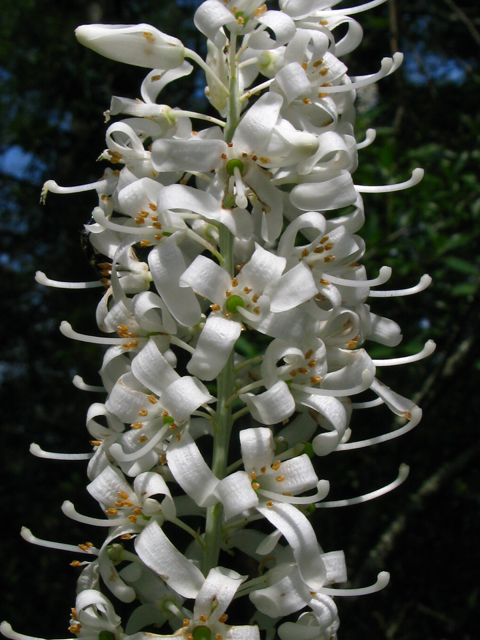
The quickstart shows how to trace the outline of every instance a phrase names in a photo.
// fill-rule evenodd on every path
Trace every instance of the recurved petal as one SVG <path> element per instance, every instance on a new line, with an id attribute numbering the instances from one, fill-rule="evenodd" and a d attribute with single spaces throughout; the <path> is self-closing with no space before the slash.
<path id="1" fill-rule="evenodd" d="M 195 351 L 190 361 L 187 366 L 187 370 L 193 375 L 203 380 L 214 380 L 224 367 L 241 332 L 241 323 L 225 318 L 221 315 L 212 313 L 208 317 L 200 336 Z"/>
<path id="2" fill-rule="evenodd" d="M 182 554 L 175 547 L 166 536 L 156 521 L 152 519 L 135 541 L 135 548 L 138 555 L 145 564 L 164 580 L 172 588 L 185 598 L 195 598 L 203 585 L 205 578 L 199 569 Z"/>
<path id="3" fill-rule="evenodd" d="M 251 481 L 249 475 L 244 471 L 238 471 L 223 479 L 217 486 L 216 491 L 218 497 L 222 503 L 224 508 L 225 519 L 227 520 L 240 513 L 246 510 L 258 506 L 258 497 L 251 485 Z"/>
<path id="4" fill-rule="evenodd" d="M 287 419 L 295 412 L 295 402 L 287 385 L 283 380 L 279 380 L 271 388 L 264 392 L 256 395 L 248 393 L 239 395 L 249 408 L 253 418 L 263 424 L 272 425 Z"/>
<path id="5" fill-rule="evenodd" d="M 180 40 L 165 34 L 149 24 L 127 25 L 114 25 L 93 24 L 79 26 L 74 33 L 81 44 L 108 58 L 121 62 L 142 67 L 168 69 L 180 66 L 184 59 L 184 47 Z"/>

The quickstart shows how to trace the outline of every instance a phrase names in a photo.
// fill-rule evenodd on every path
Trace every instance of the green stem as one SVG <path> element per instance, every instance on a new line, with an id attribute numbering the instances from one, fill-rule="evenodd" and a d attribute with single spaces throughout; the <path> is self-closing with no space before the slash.
<path id="1" fill-rule="evenodd" d="M 217 478 L 221 480 L 226 476 L 227 470 L 228 451 L 232 424 L 231 407 L 226 405 L 226 400 L 233 394 L 235 377 L 233 365 L 234 361 L 233 350 L 226 364 L 218 377 L 217 384 L 217 406 L 216 417 L 213 422 L 214 432 L 212 471 Z M 222 503 L 218 503 L 207 509 L 205 532 L 205 549 L 202 562 L 202 571 L 206 577 L 210 569 L 218 565 L 222 534 L 221 530 L 223 511 Z M 224 259 L 224 266 L 233 278 L 234 263 L 233 248 L 233 236 L 225 226 L 220 224 L 220 251 Z"/>
<path id="2" fill-rule="evenodd" d="M 240 117 L 240 111 L 241 105 L 239 100 L 238 73 L 236 58 L 236 34 L 232 33 L 230 37 L 229 52 L 229 64 L 230 78 L 228 104 L 227 117 L 227 121 L 225 129 L 225 140 L 227 143 L 231 142 Z"/>

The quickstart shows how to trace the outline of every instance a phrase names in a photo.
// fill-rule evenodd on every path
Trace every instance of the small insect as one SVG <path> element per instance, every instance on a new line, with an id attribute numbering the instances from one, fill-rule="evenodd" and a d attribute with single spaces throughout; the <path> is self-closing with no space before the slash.
<path id="1" fill-rule="evenodd" d="M 110 280 L 112 265 L 109 261 L 109 258 L 97 250 L 92 244 L 90 240 L 90 232 L 84 227 L 80 235 L 80 241 L 81 247 L 88 260 L 89 263 L 94 270 L 97 276 L 99 276 L 100 280 L 106 287 L 110 286 Z M 93 216 L 88 224 L 94 222 Z"/>

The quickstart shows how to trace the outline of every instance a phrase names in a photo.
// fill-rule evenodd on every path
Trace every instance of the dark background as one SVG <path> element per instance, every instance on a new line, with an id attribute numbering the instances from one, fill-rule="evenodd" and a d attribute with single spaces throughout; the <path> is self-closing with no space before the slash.
<path id="1" fill-rule="evenodd" d="M 392 481 L 401 462 L 411 465 L 410 479 L 394 493 L 368 504 L 317 513 L 318 537 L 325 550 L 345 549 L 351 583 L 360 587 L 371 583 L 380 569 L 391 571 L 391 585 L 381 593 L 354 600 L 338 599 L 342 640 L 471 640 L 478 638 L 480 494 L 478 415 L 479 411 L 480 358 L 477 331 L 480 308 L 480 259 L 477 248 L 480 231 L 479 122 L 480 9 L 474 0 L 396 0 L 356 17 L 365 29 L 363 45 L 346 59 L 351 76 L 377 71 L 381 58 L 398 49 L 406 54 L 402 69 L 359 99 L 358 141 L 367 127 L 377 128 L 377 142 L 360 153 L 360 167 L 354 177 L 358 184 L 381 184 L 406 180 L 414 166 L 426 169 L 425 180 L 413 190 L 387 195 L 365 195 L 367 223 L 361 232 L 367 243 L 366 263 L 372 278 L 383 263 L 393 267 L 392 287 L 411 287 L 425 271 L 435 279 L 431 288 L 416 297 L 372 301 L 373 310 L 398 321 L 406 336 L 395 355 L 413 354 L 429 337 L 437 340 L 437 352 L 428 360 L 409 366 L 382 370 L 382 381 L 421 404 L 425 416 L 419 427 L 401 439 L 356 452 L 336 453 L 318 462 L 318 474 L 332 481 L 330 500 L 358 495 Z M 95 385 L 103 352 L 95 347 L 66 340 L 57 329 L 65 318 L 79 331 L 96 333 L 94 313 L 99 291 L 75 292 L 47 289 L 34 284 L 37 268 L 60 280 L 94 279 L 78 239 L 95 203 L 95 195 L 49 196 L 45 207 L 38 204 L 42 182 L 51 177 L 63 186 L 95 181 L 104 171 L 95 161 L 104 148 L 103 112 L 109 105 L 111 94 L 137 98 L 145 70 L 108 61 L 81 47 L 73 36 L 76 25 L 87 23 L 151 23 L 202 53 L 203 39 L 194 31 L 192 17 L 198 2 L 107 1 L 2 0 L 0 31 L 0 270 L 2 353 L 0 363 L 2 422 L 2 531 L 0 619 L 7 619 L 17 631 L 49 638 L 67 637 L 69 608 L 74 605 L 76 570 L 70 567 L 71 554 L 30 546 L 17 535 L 23 524 L 40 537 L 74 544 L 88 539 L 99 545 L 102 534 L 67 520 L 59 509 L 64 499 L 72 499 L 81 512 L 100 515 L 85 491 L 85 464 L 38 460 L 27 452 L 32 441 L 52 451 L 87 452 L 89 438 L 84 426 L 87 407 L 98 398 L 77 390 L 70 382 L 76 372 Z M 204 110 L 201 73 L 169 86 L 163 99 L 171 105 Z M 354 436 L 358 440 L 396 427 L 387 408 L 380 407 L 355 417 Z M 372 355 L 388 357 L 389 350 L 372 344 Z"/>

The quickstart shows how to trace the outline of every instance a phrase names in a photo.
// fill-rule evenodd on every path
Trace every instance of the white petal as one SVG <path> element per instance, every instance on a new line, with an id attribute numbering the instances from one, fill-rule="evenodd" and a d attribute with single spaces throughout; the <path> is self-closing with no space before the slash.
<path id="1" fill-rule="evenodd" d="M 148 260 L 156 288 L 167 305 L 169 310 L 177 321 L 185 326 L 194 326 L 200 321 L 201 310 L 193 290 L 179 287 L 179 279 L 186 269 L 184 257 L 176 243 L 175 234 L 152 249 L 149 255 Z"/>
<path id="2" fill-rule="evenodd" d="M 119 497 L 119 492 L 126 492 L 129 496 L 129 500 L 132 493 L 132 489 L 125 479 L 121 471 L 109 465 L 87 486 L 87 491 L 103 506 L 113 507 L 116 501 Z"/>
<path id="3" fill-rule="evenodd" d="M 180 377 L 173 368 L 167 361 L 159 350 L 154 340 L 150 339 L 132 361 L 131 365 L 133 374 L 146 387 L 158 395 L 161 396 L 168 386 L 180 378 Z"/>
<path id="4" fill-rule="evenodd" d="M 249 408 L 253 418 L 264 424 L 272 425 L 282 421 L 290 417 L 295 412 L 295 402 L 287 384 L 283 380 L 279 380 L 270 388 L 266 391 L 256 395 L 248 393 L 239 395 Z"/>
<path id="5" fill-rule="evenodd" d="M 217 486 L 216 491 L 218 497 L 222 503 L 224 508 L 225 518 L 227 520 L 243 511 L 254 507 L 258 505 L 258 497 L 251 485 L 251 481 L 248 474 L 243 471 L 238 471 L 223 479 Z"/>
<path id="6" fill-rule="evenodd" d="M 135 549 L 141 560 L 170 586 L 182 596 L 186 598 L 196 598 L 204 582 L 204 577 L 198 568 L 174 547 L 155 520 L 151 520 L 135 541 Z"/>
<path id="7" fill-rule="evenodd" d="M 264 589 L 260 589 L 250 594 L 250 599 L 255 605 L 258 610 L 273 618 L 275 618 L 288 615 L 303 608 L 311 600 L 312 596 L 309 589 L 303 581 L 296 566 L 288 565 L 280 565 L 270 571 L 268 575 L 269 583 L 274 582 L 270 586 Z"/>
<path id="8" fill-rule="evenodd" d="M 302 578 L 312 591 L 318 591 L 324 583 L 326 576 L 326 570 L 320 554 L 315 533 L 308 519 L 295 507 L 289 504 L 274 502 L 271 507 L 257 507 L 258 511 L 268 519 L 274 527 L 281 531 L 292 549 Z"/>
<path id="9" fill-rule="evenodd" d="M 188 495 L 200 506 L 204 507 L 213 505 L 217 503 L 218 499 L 215 494 L 215 490 L 219 482 L 206 463 L 196 444 L 188 433 L 184 433 L 179 442 L 174 438 L 167 450 L 167 459 L 169 467 L 176 480 L 185 492 Z"/>
<path id="10" fill-rule="evenodd" d="M 219 48 L 223 48 L 226 42 L 226 37 L 223 31 L 222 27 L 236 21 L 235 17 L 222 3 L 217 0 L 205 0 L 195 12 L 194 19 L 195 26 L 210 40 Z"/>
<path id="11" fill-rule="evenodd" d="M 294 187 L 290 195 L 290 199 L 293 205 L 302 210 L 330 210 L 340 208 L 354 203 L 357 197 L 351 176 L 348 171 L 342 170 L 337 176 L 325 181 L 311 182 L 305 182 Z"/>
<path id="12" fill-rule="evenodd" d="M 201 333 L 194 353 L 190 361 L 187 366 L 188 371 L 193 375 L 203 380 L 214 380 L 222 370 L 226 363 L 241 332 L 241 324 L 217 314 L 210 314 Z"/>
<path id="13" fill-rule="evenodd" d="M 317 288 L 310 269 L 302 262 L 281 276 L 273 286 L 268 288 L 265 292 L 270 298 L 270 308 L 273 313 L 278 313 L 290 310 L 305 302 L 317 294 Z"/>
<path id="14" fill-rule="evenodd" d="M 284 13 L 277 11 L 268 11 L 257 18 L 260 23 L 262 23 L 275 34 L 276 39 L 274 40 L 269 36 L 267 30 L 253 32 L 250 37 L 248 43 L 249 47 L 254 50 L 259 50 L 274 49 L 287 43 L 295 34 L 295 25 L 292 19 Z"/>
<path id="15" fill-rule="evenodd" d="M 76 29 L 75 34 L 80 43 L 100 54 L 114 60 L 142 67 L 168 69 L 180 66 L 184 59 L 184 47 L 180 40 L 167 35 L 148 24 L 130 25 L 114 25 L 93 24 L 80 26 Z"/>
<path id="16" fill-rule="evenodd" d="M 263 467 L 269 467 L 273 460 L 275 447 L 274 446 L 272 429 L 261 427 L 259 428 L 250 428 L 241 430 L 239 435 L 240 439 L 243 462 L 247 473 L 255 472 L 256 474 L 260 474 Z"/>
<path id="17" fill-rule="evenodd" d="M 195 619 L 199 619 L 202 615 L 206 616 L 207 620 L 212 616 L 214 616 L 215 621 L 224 614 L 233 598 L 240 585 L 245 581 L 247 576 L 242 576 L 236 572 L 222 567 L 211 568 L 201 589 L 197 596 L 194 607 L 194 615 Z"/>
<path id="18" fill-rule="evenodd" d="M 226 290 L 231 288 L 231 279 L 227 271 L 205 256 L 199 255 L 192 263 L 184 273 L 180 279 L 180 286 L 190 286 L 192 289 L 203 297 L 222 306 L 223 302 L 226 298 Z"/>
<path id="19" fill-rule="evenodd" d="M 262 156 L 262 151 L 266 145 L 279 115 L 283 100 L 281 96 L 277 94 L 269 92 L 261 96 L 257 101 L 245 114 L 237 127 L 232 141 L 235 147 L 250 154 L 255 153 Z"/>
<path id="20" fill-rule="evenodd" d="M 216 140 L 194 139 L 190 140 L 168 139 L 159 139 L 154 141 L 152 148 L 152 153 L 151 158 L 153 167 L 158 171 L 162 172 L 179 171 L 208 171 L 219 168 L 222 164 L 222 154 L 226 154 L 227 148 L 226 143 L 220 140 Z"/>
<path id="21" fill-rule="evenodd" d="M 203 384 L 198 380 L 189 376 L 183 376 L 170 385 L 162 395 L 161 400 L 163 406 L 170 414 L 178 425 L 186 421 L 197 408 L 206 403 L 214 401 L 214 399 Z"/>

